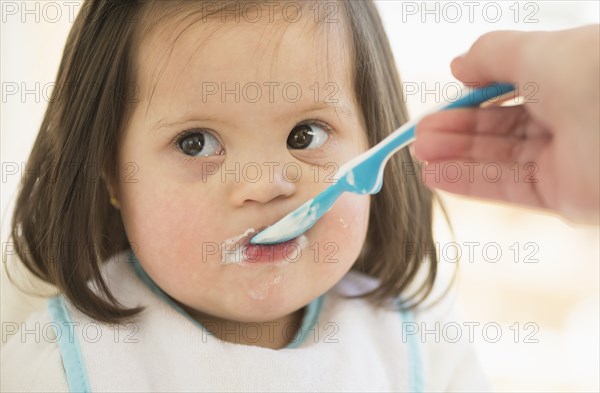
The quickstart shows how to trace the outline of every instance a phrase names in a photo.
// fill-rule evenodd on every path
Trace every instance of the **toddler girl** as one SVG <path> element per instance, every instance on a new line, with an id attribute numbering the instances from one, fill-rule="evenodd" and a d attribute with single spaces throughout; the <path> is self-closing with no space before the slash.
<path id="1" fill-rule="evenodd" d="M 3 383 L 7 390 L 83 391 L 408 391 L 482 388 L 473 354 L 464 345 L 423 341 L 420 324 L 410 312 L 432 291 L 437 266 L 432 235 L 432 194 L 419 182 L 419 175 L 402 172 L 412 160 L 406 148 L 389 162 L 382 191 L 374 196 L 344 194 L 314 228 L 286 243 L 269 246 L 249 245 L 249 239 L 327 187 L 339 166 L 369 148 L 408 119 L 391 51 L 375 6 L 370 1 L 256 2 L 222 1 L 93 1 L 85 1 L 68 38 L 53 95 L 27 165 L 39 171 L 22 185 L 14 214 L 12 234 L 19 258 L 32 273 L 57 287 L 61 295 L 50 299 L 47 311 L 34 314 L 20 329 L 51 326 L 43 341 L 15 335 L 3 349 Z"/>

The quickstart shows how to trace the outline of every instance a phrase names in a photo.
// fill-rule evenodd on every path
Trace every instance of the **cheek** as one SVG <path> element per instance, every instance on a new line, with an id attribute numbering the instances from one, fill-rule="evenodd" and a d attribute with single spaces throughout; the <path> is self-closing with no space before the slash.
<path id="1" fill-rule="evenodd" d="M 207 184 L 185 188 L 176 179 L 163 176 L 157 171 L 141 171 L 137 183 L 123 183 L 121 189 L 121 215 L 130 242 L 139 259 L 145 262 L 144 268 L 154 277 L 169 277 L 168 281 L 180 282 L 187 272 L 191 274 L 195 273 L 195 269 L 202 260 L 205 248 L 215 243 L 221 234 L 226 232 L 225 223 L 222 218 L 226 216 L 222 201 L 215 197 L 221 194 L 217 185 Z"/>
<path id="2" fill-rule="evenodd" d="M 340 265 L 340 269 L 349 269 L 360 253 L 365 240 L 368 225 L 370 196 L 345 193 L 338 200 L 332 209 L 319 221 L 315 241 L 320 244 L 313 246 L 318 246 L 321 251 L 320 262 L 326 263 L 330 262 L 334 265 Z"/>

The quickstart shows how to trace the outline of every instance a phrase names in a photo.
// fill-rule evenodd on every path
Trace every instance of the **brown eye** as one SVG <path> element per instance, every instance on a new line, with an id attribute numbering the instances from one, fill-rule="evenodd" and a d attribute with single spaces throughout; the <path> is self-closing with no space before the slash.
<path id="1" fill-rule="evenodd" d="M 182 136 L 177 142 L 177 147 L 185 154 L 193 157 L 219 155 L 222 153 L 222 147 L 218 139 L 209 133 L 203 132 L 189 132 Z"/>
<path id="2" fill-rule="evenodd" d="M 287 145 L 289 149 L 315 149 L 320 147 L 327 141 L 329 134 L 323 129 L 324 128 L 314 124 L 300 124 L 292 129 L 287 139 Z"/>

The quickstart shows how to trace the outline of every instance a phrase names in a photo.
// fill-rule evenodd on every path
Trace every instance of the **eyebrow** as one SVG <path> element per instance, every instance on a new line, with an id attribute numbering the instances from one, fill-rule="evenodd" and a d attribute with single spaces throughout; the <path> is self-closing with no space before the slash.
<path id="1" fill-rule="evenodd" d="M 155 123 L 155 125 L 151 127 L 151 131 L 155 133 L 160 131 L 160 129 L 165 128 L 169 128 L 182 125 L 193 121 L 196 122 L 202 122 L 219 121 L 218 119 L 209 117 L 201 117 L 187 116 L 182 120 L 171 122 L 166 122 L 164 118 Z"/>
<path id="2" fill-rule="evenodd" d="M 281 118 L 290 117 L 296 114 L 300 115 L 318 111 L 329 110 L 335 111 L 338 116 L 342 115 L 347 117 L 351 115 L 352 111 L 348 106 L 338 102 L 320 102 L 300 110 L 293 110 L 279 116 L 277 120 L 281 120 Z M 182 120 L 167 122 L 164 118 L 158 121 L 150 128 L 153 133 L 159 132 L 163 128 L 170 128 L 192 122 L 218 122 L 224 124 L 230 124 L 229 121 L 212 117 L 196 117 L 193 115 L 188 116 L 184 116 Z"/>

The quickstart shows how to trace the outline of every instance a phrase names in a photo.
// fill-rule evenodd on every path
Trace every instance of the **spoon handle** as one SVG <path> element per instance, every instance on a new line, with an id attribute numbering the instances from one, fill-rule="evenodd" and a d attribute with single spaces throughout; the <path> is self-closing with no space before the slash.
<path id="1" fill-rule="evenodd" d="M 465 95 L 464 90 L 461 98 L 449 104 L 445 103 L 436 107 L 424 114 L 406 123 L 377 144 L 373 149 L 377 148 L 382 150 L 380 157 L 384 156 L 384 163 L 393 154 L 407 145 L 415 139 L 415 132 L 416 126 L 422 118 L 429 114 L 444 110 L 471 107 L 476 107 L 485 102 L 504 95 L 514 90 L 514 85 L 506 83 L 495 83 L 482 88 L 474 90 Z"/>

